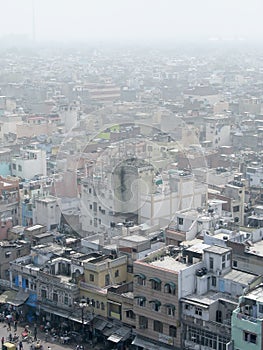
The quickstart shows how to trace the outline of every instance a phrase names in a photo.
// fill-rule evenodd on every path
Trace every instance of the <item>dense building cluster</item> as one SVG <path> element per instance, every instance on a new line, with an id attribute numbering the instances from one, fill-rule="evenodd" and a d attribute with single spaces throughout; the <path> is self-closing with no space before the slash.
<path id="1" fill-rule="evenodd" d="M 2 306 L 21 315 L 29 322 L 58 327 L 57 333 L 67 328 L 75 330 L 94 345 L 103 341 L 105 348 L 169 350 L 177 349 L 228 350 L 262 349 L 263 329 L 263 164 L 263 146 L 262 56 L 259 51 L 251 56 L 238 47 L 234 52 L 212 44 L 205 50 L 148 50 L 129 48 L 117 50 L 82 48 L 75 50 L 39 48 L 37 53 L 26 49 L 2 51 L 0 59 L 0 280 Z"/>

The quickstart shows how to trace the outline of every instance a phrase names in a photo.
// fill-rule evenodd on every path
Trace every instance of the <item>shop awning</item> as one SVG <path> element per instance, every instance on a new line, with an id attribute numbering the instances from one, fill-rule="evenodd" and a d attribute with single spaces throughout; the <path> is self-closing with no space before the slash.
<path id="1" fill-rule="evenodd" d="M 136 345 L 137 346 L 142 347 L 146 350 L 166 350 L 170 349 L 170 348 L 163 346 L 157 345 L 159 344 L 154 343 L 149 340 L 149 341 L 144 339 L 139 336 L 136 336 L 132 343 L 132 345 Z"/>
<path id="2" fill-rule="evenodd" d="M 107 323 L 108 322 L 103 320 L 97 319 L 96 319 L 94 323 L 94 328 L 100 331 L 101 331 L 106 327 Z"/>
<path id="3" fill-rule="evenodd" d="M 122 336 L 116 334 L 112 334 L 111 336 L 106 339 L 115 343 L 117 343 L 122 340 Z"/>
<path id="4" fill-rule="evenodd" d="M 7 291 L 3 292 L 0 296 L 0 304 L 4 304 L 8 303 L 8 301 L 15 297 L 15 295 L 18 293 L 15 291 Z"/>
<path id="5" fill-rule="evenodd" d="M 129 337 L 132 333 L 131 332 L 131 328 L 130 328 L 123 326 L 113 332 L 112 333 L 112 334 L 106 339 L 115 343 L 118 343 L 119 341 L 123 341 L 129 338 Z"/>
<path id="6" fill-rule="evenodd" d="M 29 294 L 21 290 L 22 291 L 15 292 L 15 293 L 14 297 L 10 298 L 7 302 L 9 304 L 17 307 L 24 304 L 29 297 Z"/>

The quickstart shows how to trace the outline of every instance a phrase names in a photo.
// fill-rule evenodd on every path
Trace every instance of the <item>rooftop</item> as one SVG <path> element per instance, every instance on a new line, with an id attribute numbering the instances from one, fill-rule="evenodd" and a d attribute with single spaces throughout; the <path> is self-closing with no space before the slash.
<path id="1" fill-rule="evenodd" d="M 215 245 L 214 245 L 212 246 L 211 246 L 207 248 L 204 249 L 206 250 L 204 251 L 213 253 L 217 254 L 222 255 L 231 251 L 231 248 L 227 248 Z"/>
<path id="2" fill-rule="evenodd" d="M 180 272 L 179 271 L 187 268 L 189 266 L 182 262 L 181 262 L 175 258 L 172 257 L 167 255 L 168 256 L 161 257 L 157 260 L 156 260 L 149 262 L 150 265 L 167 270 Z"/>
<path id="3" fill-rule="evenodd" d="M 231 280 L 231 281 L 245 285 L 247 285 L 251 283 L 257 276 L 253 274 L 245 272 L 238 270 L 232 269 L 231 271 L 224 275 L 224 279 Z"/>

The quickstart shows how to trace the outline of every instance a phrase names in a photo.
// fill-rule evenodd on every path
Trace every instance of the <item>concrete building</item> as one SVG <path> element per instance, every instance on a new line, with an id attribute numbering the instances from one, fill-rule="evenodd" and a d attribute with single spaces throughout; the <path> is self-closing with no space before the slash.
<path id="1" fill-rule="evenodd" d="M 19 180 L 14 177 L 9 177 L 5 178 L 0 176 L 0 213 L 1 217 L 0 238 L 2 240 L 8 238 L 8 230 L 13 226 L 18 225 L 20 217 L 19 204 Z"/>
<path id="2" fill-rule="evenodd" d="M 155 194 L 152 193 L 141 197 L 141 204 L 139 208 L 139 223 L 146 223 L 150 225 L 158 225 L 161 227 L 168 225 L 174 218 L 176 212 L 184 209 L 196 207 L 201 207 L 206 204 L 207 185 L 205 184 L 198 183 L 190 172 L 174 170 L 170 170 L 166 177 L 164 173 L 160 180 L 156 179 L 157 188 Z"/>
<path id="3" fill-rule="evenodd" d="M 246 293 L 239 298 L 239 303 L 237 308 L 233 311 L 232 316 L 232 323 L 231 327 L 232 333 L 231 337 L 232 339 L 232 350 L 245 350 L 249 349 L 262 350 L 263 348 L 263 341 L 262 343 L 263 335 L 263 288 L 262 284 L 254 289 Z"/>
<path id="4" fill-rule="evenodd" d="M 11 171 L 13 176 L 19 177 L 23 179 L 32 179 L 36 175 L 40 175 L 45 176 L 47 175 L 46 164 L 46 153 L 44 150 L 28 148 L 20 149 L 20 155 L 16 156 L 17 157 L 12 157 L 11 162 Z"/>
<path id="5" fill-rule="evenodd" d="M 47 197 L 39 198 L 35 198 L 35 200 L 33 210 L 33 224 L 38 224 L 47 226 L 47 230 L 51 230 L 56 228 L 60 223 L 61 217 L 61 212 L 57 198 L 53 196 L 45 196 Z"/>

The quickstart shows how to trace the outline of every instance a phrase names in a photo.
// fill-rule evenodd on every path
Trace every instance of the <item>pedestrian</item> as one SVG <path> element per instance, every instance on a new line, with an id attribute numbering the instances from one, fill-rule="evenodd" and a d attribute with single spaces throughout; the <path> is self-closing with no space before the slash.
<path id="1" fill-rule="evenodd" d="M 34 332 L 34 341 L 38 340 L 37 339 L 37 328 L 35 325 Z"/>
<path id="2" fill-rule="evenodd" d="M 51 350 L 51 347 L 49 345 L 47 349 L 50 350 Z"/>
<path id="3" fill-rule="evenodd" d="M 11 343 L 12 339 L 12 334 L 10 332 L 9 336 L 9 340 Z"/>
<path id="4" fill-rule="evenodd" d="M 4 335 L 1 339 L 2 347 L 3 349 L 4 339 Z"/>
<path id="5" fill-rule="evenodd" d="M 21 340 L 19 343 L 19 350 L 22 350 L 23 348 L 23 344 Z"/>
<path id="6" fill-rule="evenodd" d="M 11 323 L 9 319 L 8 321 L 8 331 L 12 330 L 11 329 Z"/>
<path id="7" fill-rule="evenodd" d="M 14 332 L 18 331 L 17 330 L 17 320 L 15 320 L 14 323 Z"/>

